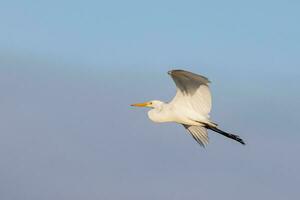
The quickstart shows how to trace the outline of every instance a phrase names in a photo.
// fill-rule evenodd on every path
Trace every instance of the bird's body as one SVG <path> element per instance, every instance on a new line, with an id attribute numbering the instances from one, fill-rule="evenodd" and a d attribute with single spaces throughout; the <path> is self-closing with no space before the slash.
<path id="1" fill-rule="evenodd" d="M 197 114 L 194 110 L 185 109 L 182 107 L 177 106 L 171 103 L 166 103 L 159 101 L 156 100 L 151 102 L 154 104 L 155 109 L 151 109 L 148 113 L 148 117 L 154 122 L 160 123 L 167 122 L 175 122 L 181 124 L 189 125 L 193 125 L 197 126 L 205 123 L 209 123 L 209 122 L 208 118 L 202 115 Z"/>
<path id="2" fill-rule="evenodd" d="M 210 82 L 206 77 L 182 70 L 174 70 L 167 72 L 173 79 L 177 87 L 177 92 L 175 96 L 171 102 L 165 103 L 161 101 L 155 100 L 143 103 L 137 104 L 133 104 L 133 106 L 144 107 L 148 107 L 152 108 L 148 113 L 148 117 L 154 122 L 160 123 L 167 122 L 173 122 L 181 124 L 187 129 L 190 134 L 200 145 L 204 146 L 208 144 L 208 140 L 207 129 L 210 129 L 227 137 L 235 140 L 243 144 L 245 144 L 243 140 L 239 138 L 239 136 L 227 133 L 217 128 L 217 124 L 213 123 L 210 119 L 209 114 L 211 110 L 212 101 L 211 94 L 209 87 Z"/>

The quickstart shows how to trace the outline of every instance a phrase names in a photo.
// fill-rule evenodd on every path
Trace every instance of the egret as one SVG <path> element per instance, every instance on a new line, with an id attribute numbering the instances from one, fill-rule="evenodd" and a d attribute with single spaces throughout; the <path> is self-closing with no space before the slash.
<path id="1" fill-rule="evenodd" d="M 207 131 L 209 129 L 226 137 L 234 140 L 244 145 L 246 144 L 238 135 L 232 134 L 219 129 L 217 124 L 210 120 L 209 114 L 212 106 L 212 99 L 209 87 L 210 82 L 206 77 L 190 72 L 182 70 L 170 70 L 168 73 L 175 82 L 177 90 L 175 97 L 168 103 L 156 100 L 154 100 L 142 103 L 133 104 L 130 106 L 153 108 L 148 113 L 148 117 L 154 122 L 160 123 L 167 122 L 174 122 L 183 125 L 188 132 L 201 146 L 205 147 L 209 141 Z"/>

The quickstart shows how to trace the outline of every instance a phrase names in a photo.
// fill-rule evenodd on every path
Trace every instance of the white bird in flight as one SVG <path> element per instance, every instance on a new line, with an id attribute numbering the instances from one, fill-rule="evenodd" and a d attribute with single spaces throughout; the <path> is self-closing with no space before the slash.
<path id="1" fill-rule="evenodd" d="M 132 104 L 132 106 L 153 108 L 148 113 L 148 117 L 154 122 L 160 123 L 167 122 L 175 122 L 183 125 L 187 129 L 189 133 L 201 146 L 205 147 L 209 141 L 207 131 L 209 129 L 231 139 L 235 140 L 245 146 L 245 143 L 239 136 L 220 130 L 217 124 L 211 121 L 209 115 L 212 105 L 211 101 L 212 101 L 211 93 L 209 87 L 210 82 L 206 77 L 190 72 L 182 70 L 173 70 L 168 72 L 176 84 L 177 92 L 171 102 L 167 103 L 161 101 L 155 100 L 143 103 Z"/>

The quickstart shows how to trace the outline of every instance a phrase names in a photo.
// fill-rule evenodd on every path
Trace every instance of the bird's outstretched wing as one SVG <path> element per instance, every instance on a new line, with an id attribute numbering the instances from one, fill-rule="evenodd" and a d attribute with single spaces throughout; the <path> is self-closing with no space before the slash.
<path id="1" fill-rule="evenodd" d="M 208 144 L 209 140 L 207 132 L 207 129 L 205 127 L 199 126 L 195 126 L 183 125 L 188 131 L 191 136 L 202 146 L 204 147 Z"/>
<path id="2" fill-rule="evenodd" d="M 191 109 L 199 114 L 207 116 L 211 110 L 211 93 L 208 85 L 210 82 L 206 77 L 186 71 L 182 70 L 173 70 L 168 72 L 168 73 L 173 79 L 177 87 L 177 92 L 170 104 L 175 104 L 183 106 L 187 109 Z"/>

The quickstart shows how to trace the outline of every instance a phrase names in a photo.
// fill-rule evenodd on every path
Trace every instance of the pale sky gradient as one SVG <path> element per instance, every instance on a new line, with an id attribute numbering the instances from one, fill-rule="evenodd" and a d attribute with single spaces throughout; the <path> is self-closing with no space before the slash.
<path id="1" fill-rule="evenodd" d="M 64 200 L 101 199 L 110 200 L 121 199 L 130 200 L 201 199 L 212 200 L 295 199 L 300 196 L 300 162 L 299 107 L 300 63 L 299 55 L 300 49 L 300 3 L 296 1 L 246 1 L 223 1 L 39 1 L 5 1 L 0 5 L 0 157 L 0 200 Z M 222 129 L 239 134 L 249 144 L 245 146 L 210 132 L 210 143 L 206 149 L 201 148 L 185 131 L 181 126 L 174 124 L 155 124 L 148 120 L 145 109 L 132 109 L 129 104 L 154 99 L 169 101 L 175 93 L 175 86 L 166 72 L 175 68 L 186 69 L 206 76 L 212 81 L 213 103 L 212 119 L 218 123 Z"/>

